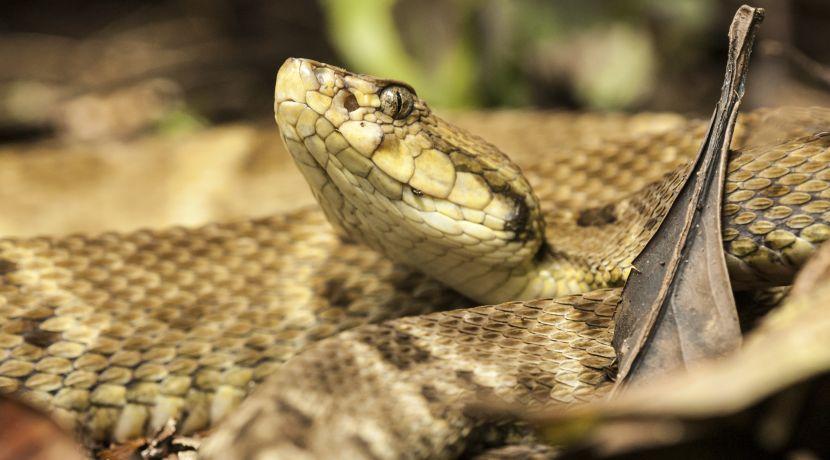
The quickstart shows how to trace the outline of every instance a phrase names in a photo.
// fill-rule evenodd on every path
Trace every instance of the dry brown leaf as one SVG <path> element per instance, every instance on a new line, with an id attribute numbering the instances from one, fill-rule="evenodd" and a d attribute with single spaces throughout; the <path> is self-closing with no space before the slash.
<path id="1" fill-rule="evenodd" d="M 0 460 L 80 460 L 85 458 L 83 448 L 75 442 L 70 434 L 52 420 L 50 416 L 19 401 L 6 397 L 0 397 L 0 454 Z"/>
<path id="2" fill-rule="evenodd" d="M 742 5 L 736 14 L 729 32 L 729 53 L 722 93 L 700 152 L 686 181 L 657 232 L 633 263 L 634 269 L 627 283 L 617 312 L 613 344 L 619 360 L 618 386 L 684 367 L 704 359 L 733 352 L 741 343 L 740 327 L 724 258 L 720 230 L 720 209 L 726 161 L 748 70 L 749 57 L 757 28 L 763 18 L 763 10 Z"/>

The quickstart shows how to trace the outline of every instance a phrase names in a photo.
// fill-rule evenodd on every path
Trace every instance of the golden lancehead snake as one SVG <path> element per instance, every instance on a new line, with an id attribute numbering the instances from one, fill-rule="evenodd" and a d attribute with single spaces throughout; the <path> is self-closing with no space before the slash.
<path id="1" fill-rule="evenodd" d="M 480 397 L 536 405 L 580 401 L 603 395 L 609 387 L 612 317 L 631 262 L 657 228 L 686 174 L 688 161 L 697 151 L 705 126 L 699 121 L 678 120 L 671 128 L 596 140 L 588 129 L 584 148 L 561 148 L 552 141 L 514 154 L 522 170 L 493 145 L 437 117 L 407 84 L 356 74 L 308 59 L 287 59 L 277 74 L 275 112 L 282 137 L 323 210 L 307 209 L 272 218 L 186 229 L 0 240 L 0 390 L 17 393 L 48 408 L 60 419 L 74 423 L 91 446 L 151 434 L 172 418 L 183 435 L 211 428 L 199 454 L 206 458 L 448 458 L 500 440 L 510 430 L 496 430 L 465 414 L 464 407 Z M 740 119 L 730 157 L 723 211 L 724 247 L 733 284 L 745 289 L 785 285 L 830 231 L 830 127 L 830 110 L 811 108 L 752 112 Z M 553 132 L 519 130 L 517 145 L 533 145 L 528 138 L 556 138 Z M 528 119 L 525 128 L 558 126 Z"/>

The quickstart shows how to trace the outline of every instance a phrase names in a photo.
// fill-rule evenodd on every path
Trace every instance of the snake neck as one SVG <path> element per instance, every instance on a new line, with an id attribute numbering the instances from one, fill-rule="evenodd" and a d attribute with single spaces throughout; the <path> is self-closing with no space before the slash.
<path id="1" fill-rule="evenodd" d="M 571 260 L 551 249 L 546 242 L 535 257 L 519 265 L 508 269 L 495 266 L 490 275 L 480 286 L 475 284 L 461 286 L 456 289 L 465 294 L 483 302 L 493 304 L 516 300 L 527 300 L 541 298 L 553 298 L 583 293 L 591 290 L 622 285 L 628 272 L 614 268 L 607 270 L 594 266 L 583 261 Z M 473 294 L 466 294 L 468 290 Z"/>

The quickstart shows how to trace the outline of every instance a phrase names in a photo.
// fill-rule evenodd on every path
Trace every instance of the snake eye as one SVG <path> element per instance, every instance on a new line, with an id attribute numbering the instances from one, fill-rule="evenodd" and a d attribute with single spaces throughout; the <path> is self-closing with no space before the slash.
<path id="1" fill-rule="evenodd" d="M 392 85 L 383 89 L 380 95 L 381 105 L 381 109 L 385 114 L 390 116 L 394 119 L 404 119 L 412 112 L 415 101 L 415 95 L 409 90 L 401 86 Z"/>

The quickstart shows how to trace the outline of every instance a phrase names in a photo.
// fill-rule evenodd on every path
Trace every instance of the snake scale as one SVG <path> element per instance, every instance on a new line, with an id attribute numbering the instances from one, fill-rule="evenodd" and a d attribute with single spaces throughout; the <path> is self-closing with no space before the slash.
<path id="1" fill-rule="evenodd" d="M 588 400 L 606 394 L 614 352 L 610 345 L 615 305 L 633 259 L 655 230 L 683 180 L 706 128 L 702 121 L 675 120 L 671 126 L 592 143 L 588 128 L 584 147 L 560 149 L 544 141 L 544 133 L 525 134 L 527 150 L 515 153 L 520 169 L 491 144 L 438 118 L 407 84 L 357 74 L 310 60 L 288 59 L 277 73 L 275 112 L 281 135 L 323 209 L 305 209 L 270 218 L 190 228 L 0 240 L 0 392 L 15 392 L 50 409 L 57 418 L 74 424 L 92 446 L 153 433 L 172 418 L 183 435 L 212 428 L 200 454 L 207 458 L 416 458 L 454 456 L 475 445 L 498 442 L 504 431 L 487 429 L 463 410 L 470 401 L 485 399 L 540 405 Z M 830 110 L 793 108 L 751 112 L 740 119 L 729 160 L 723 211 L 724 246 L 733 283 L 745 289 L 785 285 L 830 230 Z"/>

